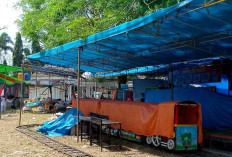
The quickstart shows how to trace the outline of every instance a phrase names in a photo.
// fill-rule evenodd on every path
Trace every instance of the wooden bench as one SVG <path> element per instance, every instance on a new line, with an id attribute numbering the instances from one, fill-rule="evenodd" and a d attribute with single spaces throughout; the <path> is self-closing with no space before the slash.
<path id="1" fill-rule="evenodd" d="M 228 140 L 232 142 L 232 136 L 224 135 L 220 134 L 208 133 L 205 135 L 209 137 L 209 146 L 211 149 L 211 144 L 212 138 L 218 138 Z"/>

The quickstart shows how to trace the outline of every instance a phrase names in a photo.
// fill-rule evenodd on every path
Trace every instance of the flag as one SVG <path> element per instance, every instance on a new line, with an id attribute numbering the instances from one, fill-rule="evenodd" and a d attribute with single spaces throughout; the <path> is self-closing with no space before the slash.
<path id="1" fill-rule="evenodd" d="M 0 91 L 0 95 L 1 97 L 4 96 L 4 89 L 5 85 L 4 83 Z"/>

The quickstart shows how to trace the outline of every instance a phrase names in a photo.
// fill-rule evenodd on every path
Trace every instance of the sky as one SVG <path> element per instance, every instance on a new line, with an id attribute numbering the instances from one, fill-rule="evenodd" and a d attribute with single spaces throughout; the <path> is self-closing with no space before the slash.
<path id="1" fill-rule="evenodd" d="M 19 1 L 20 0 L 0 0 L 0 27 L 6 26 L 7 28 L 3 30 L 1 30 L 1 33 L 5 31 L 6 32 L 9 34 L 13 41 L 14 40 L 15 40 L 16 33 L 18 30 L 18 28 L 15 22 L 20 16 L 21 12 L 19 9 L 16 9 L 13 7 L 15 3 Z"/>
<path id="2" fill-rule="evenodd" d="M 18 30 L 17 24 L 15 24 L 15 21 L 20 17 L 21 11 L 22 10 L 16 9 L 13 7 L 15 3 L 19 1 L 20 0 L 0 0 L 0 28 L 3 28 L 1 27 L 6 26 L 6 29 L 2 30 L 0 30 L 0 35 L 3 32 L 5 32 L 10 36 L 14 43 L 15 40 L 16 34 L 16 33 Z M 7 60 L 8 64 L 11 64 L 11 53 L 7 54 L 9 55 L 1 55 L 1 57 L 5 57 Z"/>

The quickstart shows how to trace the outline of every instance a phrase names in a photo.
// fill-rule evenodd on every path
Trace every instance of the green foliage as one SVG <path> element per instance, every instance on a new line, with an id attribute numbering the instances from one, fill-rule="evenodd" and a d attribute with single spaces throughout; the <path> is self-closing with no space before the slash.
<path id="1" fill-rule="evenodd" d="M 21 34 L 18 32 L 16 35 L 16 41 L 14 46 L 13 55 L 13 66 L 17 66 L 20 67 L 22 63 L 23 57 L 23 45 L 21 37 Z"/>
<path id="2" fill-rule="evenodd" d="M 3 52 L 7 53 L 7 51 L 13 51 L 13 48 L 10 46 L 8 45 L 11 44 L 13 45 L 13 42 L 7 33 L 3 32 L 0 36 L 0 54 L 3 50 Z"/>
<path id="3" fill-rule="evenodd" d="M 3 65 L 7 65 L 7 63 L 6 59 L 4 59 L 3 64 Z"/>
<path id="4" fill-rule="evenodd" d="M 94 82 L 96 80 L 94 79 L 96 78 L 92 77 L 88 79 L 88 82 Z"/>
<path id="5" fill-rule="evenodd" d="M 132 77 L 131 76 L 127 76 L 127 82 L 130 81 L 132 81 Z"/>
<path id="6" fill-rule="evenodd" d="M 32 54 L 34 54 L 41 51 L 40 43 L 39 42 L 38 37 L 34 37 L 32 40 Z"/>
<path id="7" fill-rule="evenodd" d="M 26 56 L 31 55 L 30 50 L 28 48 L 24 48 L 23 51 L 25 55 Z"/>
<path id="8" fill-rule="evenodd" d="M 23 12 L 21 20 L 16 21 L 21 29 L 22 35 L 32 41 L 32 53 L 39 52 L 40 50 L 40 45 L 44 49 L 46 49 L 61 45 L 81 38 L 84 39 L 88 36 L 93 34 L 115 26 L 142 16 L 173 4 L 177 2 L 177 0 L 108 0 L 42 0 L 22 0 L 16 5 L 21 8 L 22 8 Z M 38 45 L 38 49 L 33 47 L 37 47 Z"/>
<path id="9" fill-rule="evenodd" d="M 97 78 L 97 82 L 102 83 L 105 81 L 105 78 L 101 77 L 102 78 Z"/>

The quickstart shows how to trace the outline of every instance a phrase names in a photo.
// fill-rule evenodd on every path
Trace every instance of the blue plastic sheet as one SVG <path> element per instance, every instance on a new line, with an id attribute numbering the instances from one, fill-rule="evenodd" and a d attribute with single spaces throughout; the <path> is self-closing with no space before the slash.
<path id="1" fill-rule="evenodd" d="M 112 75 L 129 74 L 153 70 L 158 69 L 154 66 L 167 65 L 171 63 L 185 63 L 191 61 L 221 56 L 232 57 L 232 45 L 231 41 L 232 29 L 232 20 L 231 16 L 232 12 L 232 0 L 228 0 L 214 5 L 205 6 L 204 0 L 186 0 L 172 6 L 125 23 L 98 33 L 89 36 L 84 40 L 78 40 L 41 52 L 26 57 L 30 59 L 53 65 L 77 69 L 78 48 L 82 48 L 80 56 L 81 60 L 80 70 L 96 73 L 101 72 L 116 72 Z M 208 0 L 205 2 L 215 2 Z M 139 69 L 136 67 L 146 67 Z"/>
<path id="2" fill-rule="evenodd" d="M 77 113 L 77 109 L 75 108 L 68 110 L 67 112 L 56 119 L 52 121 L 49 121 L 45 122 L 43 126 L 39 126 L 39 128 L 35 131 L 51 136 L 61 136 L 68 135 L 70 131 L 71 127 L 75 126 L 77 123 L 77 117 L 76 119 Z M 84 114 L 81 111 L 80 110 L 79 113 L 80 116 Z"/>
<path id="3" fill-rule="evenodd" d="M 219 130 L 222 130 L 232 128 L 232 97 L 227 96 L 219 94 L 216 93 L 203 88 L 174 88 L 174 100 L 182 101 L 187 100 L 192 100 L 197 102 L 201 104 L 202 110 L 203 129 L 204 128 L 215 128 Z M 171 90 L 169 89 L 165 89 L 163 90 L 146 90 L 145 95 L 145 102 L 154 102 L 159 103 L 165 101 L 170 101 L 171 99 Z"/>
<path id="4" fill-rule="evenodd" d="M 36 103 L 27 103 L 27 107 L 31 107 L 41 105 L 43 103 L 39 102 L 34 102 Z"/>
<path id="5" fill-rule="evenodd" d="M 145 89 L 149 87 L 168 87 L 168 81 L 159 79 L 133 79 L 133 88 L 135 91 L 135 99 L 137 100 L 141 99 L 141 95 L 142 97 L 141 93 L 145 93 Z"/>

